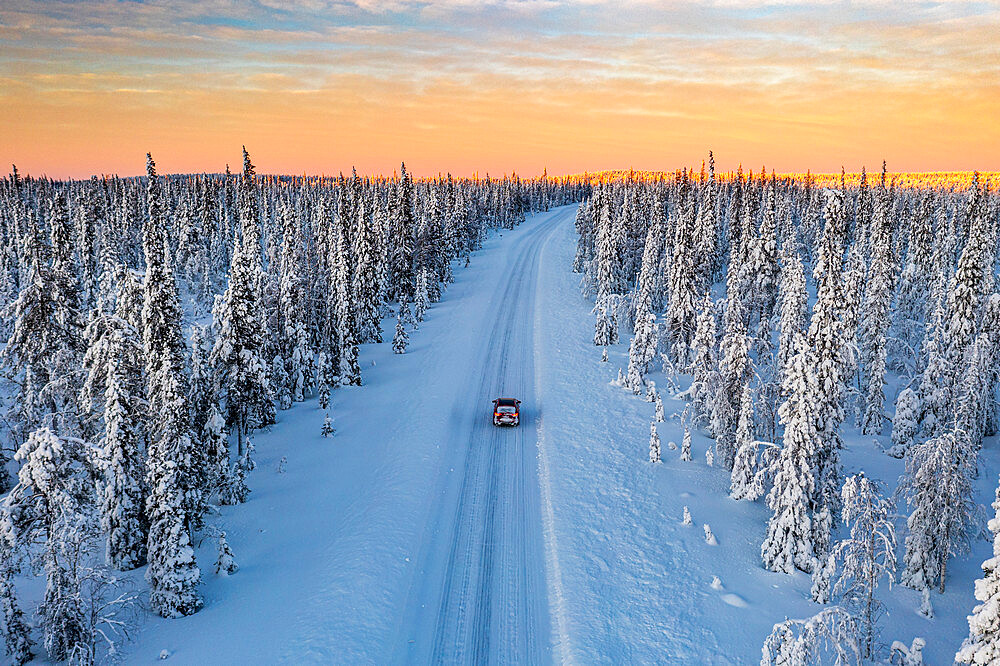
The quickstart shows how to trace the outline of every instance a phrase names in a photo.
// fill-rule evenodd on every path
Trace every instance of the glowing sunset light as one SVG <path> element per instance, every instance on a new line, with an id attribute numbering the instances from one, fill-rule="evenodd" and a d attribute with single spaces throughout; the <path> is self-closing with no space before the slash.
<path id="1" fill-rule="evenodd" d="M 239 145 L 251 146 L 262 173 L 334 174 L 357 166 L 359 173 L 391 173 L 404 158 L 418 175 L 490 173 L 555 174 L 625 168 L 656 170 L 698 164 L 711 148 L 721 169 L 735 169 L 739 161 L 790 172 L 878 169 L 885 158 L 896 171 L 1000 170 L 1000 2 L 949 1 L 896 4 L 873 0 L 849 3 L 724 0 L 703 3 L 582 1 L 349 0 L 123 2 L 22 0 L 0 4 L 0 162 L 34 175 L 82 177 L 95 173 L 138 174 L 149 150 L 165 172 L 217 172 L 239 161 Z"/>

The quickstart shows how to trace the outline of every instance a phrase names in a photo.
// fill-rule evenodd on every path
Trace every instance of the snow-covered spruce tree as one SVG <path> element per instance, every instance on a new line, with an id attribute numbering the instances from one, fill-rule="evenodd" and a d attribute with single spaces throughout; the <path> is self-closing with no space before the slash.
<path id="1" fill-rule="evenodd" d="M 655 289 L 656 274 L 662 251 L 662 231 L 655 226 L 650 226 L 646 238 L 635 302 L 635 334 L 630 345 L 627 384 L 636 395 L 641 391 L 649 363 L 655 358 L 657 342 L 655 319 L 653 312 L 653 296 Z"/>
<path id="2" fill-rule="evenodd" d="M 913 389 L 907 388 L 900 392 L 897 398 L 891 438 L 893 445 L 888 452 L 892 457 L 902 458 L 914 443 L 919 427 L 919 417 L 921 409 L 919 396 Z"/>
<path id="3" fill-rule="evenodd" d="M 699 289 L 704 290 L 710 287 L 721 264 L 721 255 L 718 251 L 719 238 L 718 229 L 717 207 L 718 191 L 715 172 L 714 156 L 710 150 L 709 155 L 709 171 L 707 181 L 705 178 L 704 163 L 699 181 L 701 185 L 699 207 L 695 225 L 696 245 L 696 264 L 698 268 Z"/>
<path id="4" fill-rule="evenodd" d="M 616 228 L 616 221 L 613 214 L 610 187 L 603 185 L 596 188 L 591 205 L 596 234 L 596 254 L 593 264 L 597 289 L 597 297 L 599 301 L 613 294 L 624 293 L 619 267 L 619 240 Z"/>
<path id="5" fill-rule="evenodd" d="M 797 334 L 805 330 L 807 321 L 807 293 L 804 269 L 801 259 L 797 252 L 786 252 L 783 258 L 779 284 L 780 312 L 778 331 L 778 362 L 783 373 L 794 353 L 794 340 Z"/>
<path id="6" fill-rule="evenodd" d="M 648 370 L 648 366 L 655 356 L 657 344 L 657 337 L 654 316 L 651 311 L 646 311 L 636 323 L 636 332 L 630 344 L 628 370 L 626 385 L 637 395 L 641 392 L 645 382 L 645 375 Z"/>
<path id="7" fill-rule="evenodd" d="M 720 387 L 712 402 L 713 408 L 711 423 L 716 442 L 715 447 L 725 469 L 731 470 L 736 452 L 736 432 L 740 411 L 740 397 L 746 384 L 752 375 L 751 359 L 749 353 L 749 343 L 742 317 L 727 317 L 727 329 L 722 339 L 719 364 Z"/>
<path id="8" fill-rule="evenodd" d="M 772 488 L 767 497 L 767 504 L 773 513 L 768 525 L 768 532 L 761 549 L 764 568 L 777 572 L 792 573 L 797 569 L 807 572 L 811 570 L 814 556 L 821 557 L 826 553 L 816 553 L 812 523 L 812 499 L 816 493 L 815 462 L 817 449 L 823 444 L 815 423 L 816 401 L 818 390 L 813 357 L 801 333 L 796 339 L 796 353 L 791 360 L 782 392 L 788 397 L 779 409 L 780 422 L 785 426 L 783 444 Z"/>
<path id="9" fill-rule="evenodd" d="M 34 644 L 31 635 L 31 629 L 18 602 L 14 578 L 20 572 L 23 555 L 20 551 L 23 541 L 22 528 L 32 520 L 24 521 L 25 516 L 21 509 L 17 492 L 12 492 L 0 500 L 0 615 L 0 619 L 6 652 L 12 664 L 20 666 L 30 661 L 33 657 L 31 650 Z"/>
<path id="10" fill-rule="evenodd" d="M 335 305 L 338 341 L 340 350 L 339 373 L 342 385 L 361 385 L 361 375 L 358 360 L 358 351 L 359 335 L 357 317 L 357 309 L 352 288 L 354 256 L 351 247 L 348 218 L 350 214 L 349 209 L 346 205 L 341 205 L 338 210 L 339 226 L 335 244 L 336 253 L 335 268 L 336 284 Z M 356 174 L 352 182 L 357 180 Z"/>
<path id="11" fill-rule="evenodd" d="M 649 457 L 650 463 L 661 463 L 661 446 L 659 436 L 656 427 L 656 422 L 652 422 L 650 426 Z"/>
<path id="12" fill-rule="evenodd" d="M 280 259 L 279 308 L 279 331 L 281 342 L 280 346 L 285 365 L 288 392 L 293 402 L 300 402 L 314 389 L 310 363 L 313 356 L 306 319 L 307 305 L 306 283 L 301 273 L 305 270 L 303 229 L 300 218 L 287 201 L 282 200 L 279 206 L 278 213 L 283 229 Z"/>
<path id="13" fill-rule="evenodd" d="M 86 629 L 85 609 L 80 594 L 82 568 L 85 564 L 87 544 L 97 535 L 93 499 L 95 495 L 94 472 L 85 444 L 80 439 L 59 437 L 44 427 L 33 432 L 14 456 L 22 465 L 19 471 L 19 484 L 12 490 L 6 506 L 10 510 L 21 548 L 41 541 L 40 549 L 32 554 L 39 559 L 46 578 L 44 600 L 39 611 L 46 652 L 52 661 L 65 661 L 80 651 L 89 650 L 92 640 Z"/>
<path id="14" fill-rule="evenodd" d="M 389 258 L 390 270 L 388 298 L 396 300 L 406 299 L 413 300 L 415 296 L 416 277 L 413 272 L 413 234 L 415 226 L 413 208 L 413 185 L 411 177 L 406 171 L 405 164 L 401 164 L 399 177 L 393 180 L 389 197 L 389 234 L 392 240 L 392 251 Z"/>
<path id="15" fill-rule="evenodd" d="M 219 533 L 217 547 L 218 553 L 215 568 L 215 574 L 222 576 L 228 576 L 237 572 L 239 568 L 235 560 L 234 555 L 226 539 L 226 534 L 224 531 Z"/>
<path id="16" fill-rule="evenodd" d="M 206 484 L 207 492 L 219 492 L 224 488 L 228 487 L 230 474 L 230 462 L 229 439 L 224 419 L 217 403 L 212 401 L 207 410 L 205 422 L 200 433 L 200 441 L 205 450 L 206 466 Z"/>
<path id="17" fill-rule="evenodd" d="M 927 317 L 927 307 L 934 271 L 932 248 L 933 244 L 933 213 L 931 209 L 931 196 L 925 192 L 921 199 L 914 217 L 910 225 L 910 235 L 895 312 L 897 333 L 911 348 L 919 345 L 922 326 Z"/>
<path id="18" fill-rule="evenodd" d="M 838 606 L 833 606 L 806 620 L 789 620 L 776 624 L 762 647 L 761 666 L 806 666 L 810 664 L 861 664 L 861 648 L 858 642 L 858 627 L 852 615 Z"/>
<path id="19" fill-rule="evenodd" d="M 682 461 L 692 461 L 691 445 L 692 441 L 691 433 L 689 428 L 685 427 L 681 450 L 680 459 Z"/>
<path id="20" fill-rule="evenodd" d="M 773 173 L 765 194 L 762 218 L 758 235 L 751 244 L 749 259 L 745 266 L 753 280 L 753 311 L 757 326 L 752 334 L 765 343 L 770 344 L 770 323 L 775 308 L 780 270 L 778 265 L 776 231 L 777 220 L 776 199 L 776 181 Z"/>
<path id="21" fill-rule="evenodd" d="M 405 328 L 405 321 L 408 317 L 409 305 L 407 301 L 403 300 L 399 306 L 395 331 L 392 343 L 394 353 L 399 354 L 405 353 L 408 343 L 408 335 Z"/>
<path id="22" fill-rule="evenodd" d="M 416 323 L 423 322 L 426 310 L 429 306 L 428 283 L 428 274 L 425 268 L 418 275 L 416 284 L 414 306 L 414 315 Z"/>
<path id="23" fill-rule="evenodd" d="M 921 351 L 926 363 L 920 378 L 919 395 L 921 405 L 920 420 L 921 433 L 925 439 L 930 439 L 945 431 L 951 418 L 950 392 L 947 383 L 947 368 L 946 317 L 943 297 L 935 298 L 935 304 L 927 326 Z"/>
<path id="24" fill-rule="evenodd" d="M 842 491 L 842 519 L 845 525 L 850 525 L 850 537 L 836 545 L 835 552 L 843 564 L 840 577 L 834 589 L 834 594 L 842 594 L 859 621 L 862 655 L 865 659 L 873 659 L 877 640 L 876 623 L 883 607 L 875 595 L 880 580 L 887 577 L 890 588 L 896 572 L 896 538 L 891 516 L 892 503 L 881 495 L 879 485 L 861 474 L 847 478 Z"/>
<path id="25" fill-rule="evenodd" d="M 148 533 L 149 528 L 145 508 L 144 464 L 142 445 L 146 434 L 143 427 L 146 404 L 136 384 L 136 378 L 141 376 L 138 335 L 130 328 L 114 330 L 109 341 L 109 362 L 104 414 L 105 428 L 103 447 L 104 476 L 101 492 L 101 525 L 107 539 L 107 561 L 110 566 L 124 571 L 146 564 Z"/>
<path id="26" fill-rule="evenodd" d="M 204 462 L 191 437 L 181 322 L 182 318 L 176 285 L 167 253 L 165 202 L 152 158 L 147 154 L 147 202 L 150 216 L 143 230 L 143 243 L 146 261 L 143 314 L 143 339 L 147 364 L 147 400 L 151 417 L 146 465 L 146 480 L 149 493 L 146 499 L 146 513 L 150 523 L 147 578 L 151 585 L 150 604 L 154 611 L 167 618 L 195 613 L 202 605 L 196 589 L 200 576 L 191 546 L 189 528 L 200 521 L 203 512 Z"/>
<path id="27" fill-rule="evenodd" d="M 575 218 L 575 226 L 578 236 L 577 248 L 573 266 L 573 273 L 583 273 L 587 268 L 594 255 L 594 227 L 592 219 L 590 202 L 582 202 L 578 208 Z"/>
<path id="28" fill-rule="evenodd" d="M 324 421 L 321 428 L 321 433 L 323 437 L 327 437 L 335 434 L 335 430 L 329 412 L 327 412 L 324 417 Z"/>
<path id="29" fill-rule="evenodd" d="M 0 566 L 0 612 L 7 655 L 14 666 L 22 666 L 32 660 L 33 656 L 31 650 L 33 646 L 30 634 L 31 630 L 20 607 L 17 602 L 13 580 L 13 573 L 5 562 L 9 556 L 0 552 L 4 559 Z"/>
<path id="30" fill-rule="evenodd" d="M 211 356 L 219 393 L 224 403 L 227 425 L 236 430 L 239 454 L 243 453 L 243 438 L 253 429 L 275 423 L 275 409 L 268 374 L 268 363 L 264 358 L 265 331 L 262 319 L 263 310 L 260 289 L 262 278 L 260 266 L 259 217 L 254 189 L 254 170 L 244 150 L 245 164 L 239 187 L 240 215 L 242 234 L 236 245 L 231 262 L 228 287 L 214 314 L 218 332 Z"/>
<path id="31" fill-rule="evenodd" d="M 880 434 L 883 426 L 884 389 L 887 351 L 886 347 L 891 315 L 890 308 L 893 291 L 894 259 L 891 244 L 891 228 L 889 195 L 885 187 L 885 165 L 883 164 L 882 183 L 875 196 L 874 209 L 870 239 L 871 249 L 871 258 L 861 311 L 861 323 L 859 334 L 861 338 L 863 371 L 862 376 L 866 377 L 861 426 L 863 434 Z"/>
<path id="32" fill-rule="evenodd" d="M 740 413 L 734 443 L 736 452 L 731 474 L 730 496 L 734 499 L 738 500 L 746 498 L 754 481 L 757 454 L 753 429 L 753 402 L 750 387 L 747 383 L 743 389 L 740 401 Z"/>
<path id="33" fill-rule="evenodd" d="M 165 412 L 159 439 L 152 442 L 147 460 L 147 483 L 149 487 L 146 509 L 150 524 L 146 578 L 150 584 L 150 606 L 161 616 L 171 618 L 192 614 L 202 607 L 202 601 L 197 592 L 200 575 L 191 543 L 189 529 L 185 522 L 186 514 L 179 471 L 191 462 L 182 460 L 180 453 L 192 450 L 191 435 L 186 422 L 186 401 L 175 374 L 165 374 L 161 379 L 163 405 Z"/>
<path id="34" fill-rule="evenodd" d="M 944 593 L 948 558 L 966 550 L 974 517 L 974 506 L 971 497 L 969 456 L 961 451 L 959 438 L 952 432 L 946 432 L 910 450 L 906 463 L 906 474 L 902 481 L 901 488 L 911 510 L 907 523 L 908 533 L 905 539 L 904 571 L 901 577 L 902 583 L 919 591 L 936 585 Z"/>
<path id="35" fill-rule="evenodd" d="M 812 311 L 807 340 L 811 350 L 815 373 L 815 391 L 812 401 L 812 418 L 817 439 L 811 452 L 808 464 L 814 476 L 809 499 L 809 507 L 812 513 L 813 545 L 817 557 L 823 557 L 828 550 L 833 519 L 838 507 L 840 485 L 839 449 L 841 445 L 839 429 L 844 417 L 843 407 L 844 385 L 844 346 L 846 342 L 841 317 L 843 285 L 842 268 L 843 243 L 845 226 L 841 192 L 829 192 L 824 212 L 825 224 L 814 274 L 817 285 L 817 299 Z"/>
<path id="36" fill-rule="evenodd" d="M 713 413 L 713 403 L 718 394 L 714 389 L 718 382 L 718 372 L 715 353 L 716 339 L 716 323 L 710 293 L 706 293 L 698 316 L 693 344 L 693 376 L 690 392 L 692 404 L 696 417 L 710 420 Z"/>
<path id="37" fill-rule="evenodd" d="M 247 438 L 243 453 L 233 466 L 228 476 L 229 484 L 220 490 L 219 500 L 222 505 L 235 505 L 245 503 L 249 497 L 251 491 L 246 482 L 248 475 L 256 466 L 252 456 L 254 449 L 252 441 Z"/>
<path id="38" fill-rule="evenodd" d="M 680 195 L 681 199 L 680 209 L 675 218 L 674 254 L 667 288 L 669 295 L 667 309 L 665 315 L 665 327 L 670 357 L 682 368 L 687 368 L 691 361 L 691 345 L 695 330 L 699 296 L 697 274 L 695 263 L 695 196 L 689 183 L 683 182 Z"/>
<path id="39" fill-rule="evenodd" d="M 955 657 L 955 662 L 980 665 L 1000 663 L 1000 486 L 998 486 L 993 506 L 995 517 L 989 521 L 988 526 L 993 535 L 993 556 L 982 562 L 983 578 L 975 581 L 975 598 L 982 603 L 975 607 L 972 614 L 968 618 L 970 633 Z"/>
<path id="40" fill-rule="evenodd" d="M 364 198 L 358 204 L 356 212 L 355 247 L 356 265 L 353 288 L 353 297 L 357 304 L 357 325 L 359 333 L 359 342 L 382 342 L 381 324 L 379 314 L 381 303 L 381 292 L 378 276 L 378 265 L 375 215 L 371 208 L 371 202 Z"/>
<path id="41" fill-rule="evenodd" d="M 946 360 L 945 375 L 941 380 L 947 388 L 949 402 L 953 412 L 959 398 L 959 387 L 965 367 L 965 355 L 974 342 L 977 329 L 977 323 L 986 290 L 984 276 L 987 270 L 986 266 L 993 266 L 994 258 L 993 251 L 995 242 L 978 179 L 974 184 L 966 208 L 966 219 L 970 234 L 962 251 L 948 295 L 947 308 Z"/>

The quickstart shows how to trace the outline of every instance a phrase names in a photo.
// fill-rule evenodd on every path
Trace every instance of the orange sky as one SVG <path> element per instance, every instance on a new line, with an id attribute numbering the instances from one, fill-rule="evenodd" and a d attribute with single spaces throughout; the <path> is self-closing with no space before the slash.
<path id="1" fill-rule="evenodd" d="M 0 164 L 14 162 L 24 174 L 82 177 L 95 173 L 138 174 L 150 150 L 163 172 L 219 171 L 238 162 L 245 143 L 261 173 L 391 172 L 403 159 L 419 176 L 437 173 L 569 173 L 613 168 L 666 169 L 699 162 L 711 148 L 721 170 L 743 164 L 789 171 L 877 168 L 885 158 L 893 171 L 1000 169 L 1000 2 L 812 2 L 722 0 L 707 3 L 639 2 L 627 5 L 596 0 L 427 1 L 313 0 L 292 4 L 282 0 L 79 3 L 26 0 L 0 6 Z"/>

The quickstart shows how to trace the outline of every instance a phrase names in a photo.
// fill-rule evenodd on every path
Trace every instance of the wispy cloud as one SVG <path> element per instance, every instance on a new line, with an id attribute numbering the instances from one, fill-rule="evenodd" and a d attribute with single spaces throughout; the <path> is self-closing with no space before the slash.
<path id="1" fill-rule="evenodd" d="M 98 1 L 25 0 L 0 5 L 0 125 L 0 161 L 18 161 L 28 170 L 81 174 L 107 169 L 136 172 L 135 155 L 157 148 L 176 169 L 217 169 L 222 158 L 212 153 L 254 139 L 272 153 L 258 157 L 264 169 L 332 171 L 357 163 L 371 170 L 389 168 L 402 157 L 423 162 L 424 169 L 577 170 L 627 165 L 657 167 L 694 160 L 711 146 L 726 161 L 754 160 L 792 169 L 822 169 L 888 157 L 899 168 L 1000 168 L 1000 126 L 988 119 L 1000 116 L 1000 0 L 915 2 L 816 0 L 713 0 L 708 2 L 579 0 L 205 0 Z"/>

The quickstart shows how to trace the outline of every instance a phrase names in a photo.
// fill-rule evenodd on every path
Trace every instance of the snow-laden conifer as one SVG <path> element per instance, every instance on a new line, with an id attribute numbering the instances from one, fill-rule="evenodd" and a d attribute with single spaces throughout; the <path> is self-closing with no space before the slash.
<path id="1" fill-rule="evenodd" d="M 797 569 L 810 572 L 814 556 L 821 556 L 826 553 L 816 553 L 813 540 L 811 501 L 815 494 L 814 460 L 821 440 L 814 421 L 817 389 L 813 358 L 801 333 L 796 340 L 796 353 L 791 360 L 786 376 L 784 393 L 788 397 L 779 410 L 780 419 L 785 428 L 782 448 L 772 488 L 767 497 L 767 504 L 772 512 L 766 536 L 761 548 L 764 567 L 777 572 L 792 573 Z"/>
<path id="2" fill-rule="evenodd" d="M 1000 663 L 1000 486 L 997 487 L 995 502 L 991 505 L 996 515 L 989 521 L 988 526 L 993 535 L 993 556 L 982 562 L 983 578 L 975 580 L 975 598 L 981 603 L 974 608 L 972 615 L 968 616 L 969 635 L 956 655 L 955 662 L 980 665 Z"/>
<path id="3" fill-rule="evenodd" d="M 656 428 L 656 424 L 654 421 L 650 426 L 649 455 L 649 459 L 651 463 L 661 463 L 661 448 L 660 439 Z"/>
<path id="4" fill-rule="evenodd" d="M 880 434 L 883 426 L 884 391 L 887 348 L 887 335 L 891 320 L 890 308 L 893 290 L 894 259 L 892 255 L 891 238 L 890 201 L 885 185 L 885 165 L 883 165 L 881 188 L 876 193 L 870 240 L 871 246 L 871 264 L 869 268 L 861 311 L 861 325 L 859 333 L 862 345 L 863 376 L 868 378 L 866 384 L 862 387 L 865 392 L 863 397 L 862 432 L 866 434 Z"/>
<path id="5" fill-rule="evenodd" d="M 105 428 L 103 444 L 104 474 L 101 502 L 102 528 L 107 538 L 107 564 L 117 569 L 130 570 L 146 563 L 147 545 L 149 524 L 146 518 L 143 450 L 142 446 L 145 400 L 135 392 L 135 379 L 141 372 L 137 355 L 132 347 L 139 347 L 134 333 L 130 336 L 122 328 L 111 335 L 107 386 L 105 397 Z"/>
<path id="6" fill-rule="evenodd" d="M 833 519 L 839 500 L 840 482 L 839 450 L 841 446 L 839 428 L 843 420 L 845 349 L 848 339 L 845 335 L 842 321 L 843 291 L 842 261 L 845 226 L 842 196 L 837 191 L 828 193 L 824 214 L 825 222 L 821 245 L 814 272 L 817 288 L 817 299 L 813 307 L 808 333 L 808 343 L 811 348 L 811 363 L 815 369 L 815 382 L 805 382 L 811 387 L 810 410 L 813 425 L 807 438 L 811 443 L 808 464 L 813 479 L 808 499 L 814 533 L 812 543 L 818 557 L 824 556 L 828 550 Z"/>
<path id="7" fill-rule="evenodd" d="M 718 396 L 717 389 L 719 381 L 716 359 L 716 323 L 710 294 L 707 291 L 698 316 L 693 344 L 693 375 L 690 393 L 692 404 L 696 414 L 710 419 L 714 412 L 715 400 Z"/>
<path id="8" fill-rule="evenodd" d="M 235 430 L 240 454 L 244 437 L 253 429 L 275 423 L 275 409 L 272 389 L 268 374 L 270 364 L 265 355 L 265 330 L 262 318 L 262 308 L 259 229 L 259 223 L 254 186 L 254 169 L 245 153 L 245 167 L 240 182 L 241 222 L 242 234 L 236 245 L 231 262 L 228 287 L 214 315 L 218 332 L 212 352 L 211 360 L 225 412 L 227 424 Z"/>
<path id="9" fill-rule="evenodd" d="M 150 606 L 163 617 L 175 617 L 195 613 L 203 604 L 196 590 L 200 577 L 190 540 L 189 525 L 199 522 L 203 509 L 204 461 L 192 440 L 185 373 L 184 344 L 181 332 L 182 318 L 176 285 L 167 253 L 165 202 L 152 158 L 147 153 L 147 203 L 150 215 L 143 231 L 143 243 L 147 266 L 144 289 L 143 319 L 143 338 L 147 367 L 147 400 L 151 417 L 146 464 L 146 513 L 150 524 L 146 578 L 150 583 Z"/>
<path id="10" fill-rule="evenodd" d="M 719 363 L 720 386 L 712 401 L 713 409 L 711 423 L 713 435 L 716 439 L 716 449 L 723 465 L 727 470 L 731 471 L 736 452 L 736 430 L 738 425 L 740 410 L 740 396 L 752 373 L 748 341 L 742 318 L 734 317 L 728 320 L 729 325 L 721 343 L 721 357 Z"/>
<path id="11" fill-rule="evenodd" d="M 234 555 L 227 541 L 225 531 L 220 531 L 217 540 L 217 556 L 215 566 L 215 574 L 222 576 L 228 576 L 237 572 L 239 568 L 235 560 Z"/>
<path id="12" fill-rule="evenodd" d="M 736 452 L 731 473 L 730 497 L 737 500 L 746 498 L 753 483 L 756 465 L 757 449 L 753 431 L 753 401 L 749 385 L 745 385 L 742 392 L 740 402 L 740 413 L 734 443 Z"/>
<path id="13" fill-rule="evenodd" d="M 971 497 L 969 458 L 961 449 L 959 440 L 953 432 L 947 432 L 910 449 L 901 488 L 911 510 L 907 522 L 908 533 L 905 539 L 904 571 L 901 577 L 903 584 L 918 590 L 937 585 L 942 593 L 945 589 L 947 562 L 951 556 L 964 552 L 967 547 L 974 516 L 974 507 Z"/>
<path id="14" fill-rule="evenodd" d="M 400 303 L 394 335 L 392 343 L 393 352 L 397 354 L 402 354 L 406 352 L 409 340 L 405 326 L 405 322 L 409 309 L 409 305 L 405 300 Z"/>
<path id="15" fill-rule="evenodd" d="M 13 508 L 21 547 L 41 541 L 40 552 L 34 553 L 45 573 L 46 584 L 43 602 L 39 612 L 45 650 L 52 661 L 65 661 L 77 653 L 89 651 L 93 637 L 88 633 L 86 614 L 81 594 L 85 550 L 96 534 L 96 514 L 92 503 L 96 494 L 93 481 L 92 457 L 81 439 L 59 437 L 46 427 L 33 431 L 14 457 L 22 465 L 18 473 L 19 483 L 12 491 L 5 504 L 9 512 Z"/>
<path id="16" fill-rule="evenodd" d="M 797 252 L 789 252 L 784 255 L 780 277 L 780 315 L 778 327 L 778 362 L 783 373 L 794 354 L 794 342 L 796 335 L 805 330 L 807 319 L 807 294 L 804 270 L 801 259 Z"/>
<path id="17" fill-rule="evenodd" d="M 691 444 L 691 434 L 689 429 L 685 428 L 682 444 L 680 458 L 683 461 L 692 461 Z"/>
<path id="18" fill-rule="evenodd" d="M 905 388 L 897 397 L 891 437 L 893 445 L 888 454 L 901 459 L 914 443 L 919 427 L 919 417 L 921 407 L 919 397 L 912 388 Z"/>
<path id="19" fill-rule="evenodd" d="M 414 304 L 414 316 L 417 323 L 424 321 L 426 311 L 429 306 L 428 281 L 429 281 L 427 270 L 422 270 L 419 274 L 417 279 L 416 286 Z"/>

